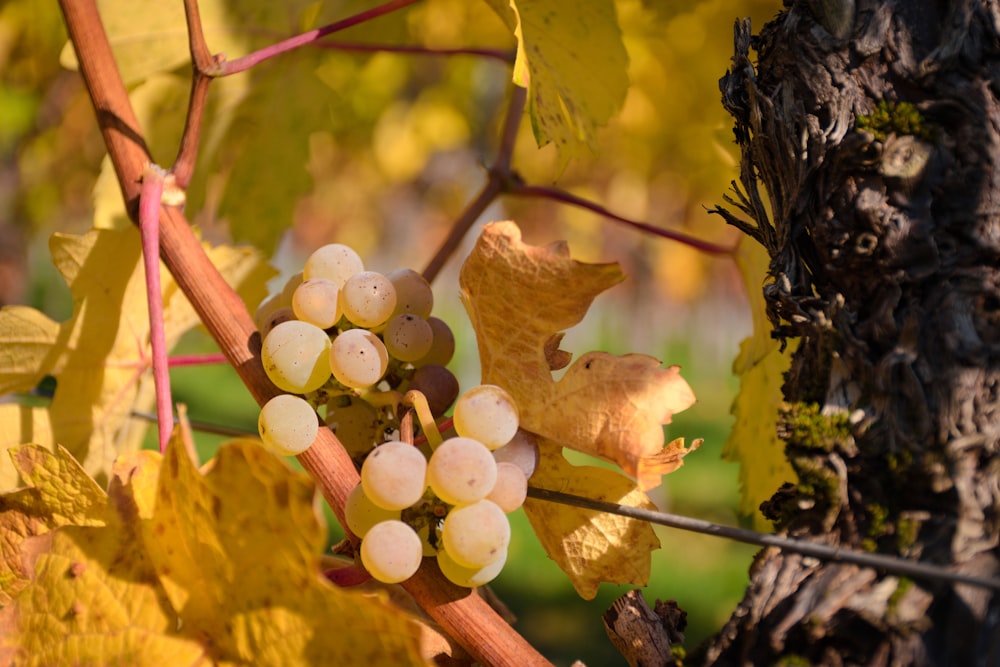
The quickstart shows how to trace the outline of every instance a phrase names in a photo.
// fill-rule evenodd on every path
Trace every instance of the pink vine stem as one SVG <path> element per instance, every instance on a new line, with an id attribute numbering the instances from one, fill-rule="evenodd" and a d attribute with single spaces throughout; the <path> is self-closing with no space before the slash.
<path id="1" fill-rule="evenodd" d="M 309 31 L 274 44 L 234 60 L 220 63 L 212 74 L 216 76 L 226 76 L 247 70 L 259 63 L 275 56 L 314 42 L 328 35 L 387 14 L 415 3 L 420 0 L 392 0 L 381 5 L 347 18 L 317 29 Z"/>
<path id="2" fill-rule="evenodd" d="M 165 173 L 162 169 L 151 164 L 144 170 L 139 200 L 139 228 L 145 273 L 152 354 L 152 361 L 156 398 L 159 447 L 161 454 L 165 452 L 173 429 L 173 413 L 163 315 L 162 291 L 160 277 L 159 220 Z"/>
<path id="3" fill-rule="evenodd" d="M 177 355 L 168 358 L 168 365 L 171 367 L 197 366 L 219 364 L 229 364 L 228 359 L 222 352 L 217 353 Z"/>

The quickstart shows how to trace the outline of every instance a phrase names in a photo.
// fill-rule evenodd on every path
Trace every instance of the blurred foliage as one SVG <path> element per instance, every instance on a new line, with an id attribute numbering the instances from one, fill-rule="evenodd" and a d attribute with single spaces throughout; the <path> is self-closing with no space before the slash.
<path id="1" fill-rule="evenodd" d="M 328 44 L 299 50 L 214 84 L 187 211 L 209 241 L 244 240 L 275 252 L 274 263 L 287 274 L 296 271 L 311 248 L 334 240 L 355 246 L 373 268 L 421 267 L 430 259 L 450 226 L 484 181 L 482 165 L 493 161 L 512 71 L 499 61 L 477 57 L 356 52 L 332 46 L 337 42 L 512 49 L 516 43 L 487 2 L 428 0 L 335 35 Z M 730 121 L 719 103 L 718 80 L 730 63 L 733 21 L 749 14 L 758 27 L 780 8 L 779 0 L 618 0 L 616 4 L 629 60 L 630 86 L 621 113 L 597 134 L 595 154 L 579 156 L 562 168 L 554 146 L 538 149 L 529 122 L 522 123 L 512 165 L 527 182 L 559 187 L 601 203 L 616 213 L 726 244 L 739 236 L 703 210 L 718 201 L 736 174 Z M 735 385 L 728 370 L 750 321 L 734 263 L 635 232 L 591 213 L 545 200 L 507 198 L 486 212 L 489 219 L 515 218 L 533 245 L 566 238 L 583 261 L 619 261 L 630 278 L 591 314 L 587 343 L 567 343 L 570 348 L 645 352 L 682 365 L 701 402 L 672 425 L 670 436 L 706 437 L 705 445 L 669 482 L 660 501 L 664 508 L 729 523 L 736 521 L 737 468 L 719 461 Z M 103 226 L 121 225 L 117 186 L 107 176 L 98 184 L 104 148 L 79 77 L 59 66 L 66 37 L 56 2 L 6 0 L 0 9 L 0 303 L 29 302 L 59 319 L 67 299 L 46 258 L 29 262 L 26 253 L 46 254 L 45 240 L 52 231 L 84 231 L 96 217 Z M 525 530 L 515 542 L 523 546 L 496 587 L 522 618 L 521 631 L 561 664 L 579 656 L 592 664 L 614 664 L 598 616 L 620 592 L 605 586 L 595 601 L 583 603 Z M 718 628 L 742 593 L 750 549 L 708 538 L 658 531 L 665 546 L 654 561 L 648 597 L 675 597 L 691 615 L 690 639 L 697 640 Z M 372 2 L 270 3 L 258 14 L 231 0 L 218 11 L 228 18 L 217 38 L 231 59 L 276 39 L 370 7 Z M 190 75 L 181 61 L 163 61 L 168 67 L 132 87 L 132 95 L 157 162 L 171 163 L 183 124 Z M 177 396 L 191 404 L 191 416 L 229 425 L 253 424 L 253 406 L 229 368 L 177 370 Z M 444 314 L 465 346 L 456 370 L 463 381 L 477 380 L 474 345 L 455 298 L 457 257 L 435 285 Z M 206 348 L 196 335 L 188 345 Z"/>

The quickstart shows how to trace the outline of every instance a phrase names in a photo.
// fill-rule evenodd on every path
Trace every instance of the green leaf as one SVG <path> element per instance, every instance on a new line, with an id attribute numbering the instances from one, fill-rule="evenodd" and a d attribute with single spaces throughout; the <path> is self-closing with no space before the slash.
<path id="1" fill-rule="evenodd" d="M 629 86 L 628 60 L 613 0 L 589 0 L 585 2 L 561 0 L 486 0 L 504 20 L 517 39 L 518 47 L 513 82 L 528 89 L 530 116 L 535 137 L 539 147 L 555 141 L 563 166 L 586 146 L 594 150 L 598 126 L 604 125 L 620 109 Z"/>
<path id="2" fill-rule="evenodd" d="M 770 337 L 771 328 L 761 287 L 770 260 L 764 248 L 748 239 L 743 239 L 736 257 L 738 266 L 749 296 L 753 322 L 753 334 L 741 343 L 740 351 L 733 365 L 733 371 L 740 379 L 740 388 L 731 410 L 736 420 L 723 449 L 722 458 L 740 463 L 741 490 L 740 513 L 752 517 L 756 530 L 769 531 L 772 527 L 759 510 L 760 504 L 770 498 L 784 482 L 795 482 L 796 476 L 784 453 L 784 444 L 777 436 L 777 418 L 783 398 L 781 390 L 784 374 L 789 368 L 794 343 L 781 352 L 779 343 Z"/>

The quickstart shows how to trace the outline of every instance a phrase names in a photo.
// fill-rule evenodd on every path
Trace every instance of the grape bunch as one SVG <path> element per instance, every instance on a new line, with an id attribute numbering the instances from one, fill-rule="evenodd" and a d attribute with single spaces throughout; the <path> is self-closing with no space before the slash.
<path id="1" fill-rule="evenodd" d="M 360 469 L 361 482 L 348 497 L 345 512 L 348 529 L 361 539 L 360 560 L 372 577 L 387 583 L 402 582 L 414 574 L 424 557 L 434 557 L 445 576 L 458 585 L 474 587 L 494 579 L 505 563 L 511 528 L 506 515 L 522 505 L 539 456 L 533 436 L 519 428 L 518 410 L 510 394 L 496 385 L 480 385 L 459 396 L 458 382 L 446 367 L 456 349 L 453 333 L 443 321 L 431 316 L 434 296 L 428 283 L 416 272 L 405 268 L 385 275 L 366 269 L 356 252 L 340 243 L 321 247 L 308 257 L 302 272 L 289 280 L 280 293 L 269 296 L 258 306 L 254 318 L 261 336 L 261 358 L 267 376 L 284 392 L 264 404 L 257 423 L 263 445 L 279 455 L 299 455 L 313 443 L 320 427 L 333 429 Z M 400 440 L 404 397 L 416 396 L 426 411 L 416 410 L 423 441 L 416 445 Z M 454 402 L 451 436 L 443 440 L 436 422 Z"/>
<path id="2" fill-rule="evenodd" d="M 527 494 L 527 481 L 537 464 L 537 447 L 529 433 L 518 429 L 518 411 L 509 393 L 495 385 L 480 385 L 462 395 L 455 404 L 453 424 L 456 435 L 442 441 L 427 454 L 419 447 L 399 441 L 388 441 L 374 448 L 361 467 L 361 483 L 351 492 L 344 510 L 349 530 L 361 538 L 360 561 L 373 577 L 386 583 L 398 583 L 414 575 L 424 557 L 435 557 L 443 575 L 458 586 L 473 587 L 488 583 L 499 574 L 506 560 L 511 528 L 506 515 L 521 506 Z"/>
<path id="3" fill-rule="evenodd" d="M 407 268 L 386 275 L 366 270 L 356 251 L 342 244 L 328 244 L 308 257 L 302 272 L 293 276 L 279 293 L 269 296 L 257 308 L 254 319 L 262 338 L 261 359 L 269 379 L 284 392 L 263 407 L 258 424 L 262 440 L 271 450 L 283 455 L 298 455 L 311 444 L 318 430 L 317 411 L 359 463 L 373 446 L 398 428 L 398 416 L 378 397 L 386 391 L 417 389 L 426 395 L 435 416 L 442 414 L 458 396 L 458 382 L 445 367 L 454 352 L 454 336 L 446 323 L 430 315 L 433 305 L 433 291 L 420 274 Z"/>

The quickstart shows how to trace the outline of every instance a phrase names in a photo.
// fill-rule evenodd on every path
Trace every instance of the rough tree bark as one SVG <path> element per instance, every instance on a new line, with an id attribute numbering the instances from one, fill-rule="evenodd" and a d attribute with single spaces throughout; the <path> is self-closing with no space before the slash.
<path id="1" fill-rule="evenodd" d="M 772 259 L 765 293 L 776 338 L 799 340 L 783 390 L 786 402 L 778 427 L 800 481 L 784 486 L 763 508 L 782 532 L 813 540 L 900 555 L 983 576 L 997 576 L 1000 523 L 1000 97 L 1000 3 L 996 0 L 786 0 L 785 9 L 754 38 L 747 23 L 737 24 L 733 67 L 721 81 L 724 103 L 735 118 L 735 134 L 743 153 L 741 183 L 731 209 L 717 211 L 766 247 Z M 911 581 L 867 569 L 766 550 L 755 561 L 745 599 L 707 650 L 707 662 L 719 665 L 1000 665 L 1000 602 L 988 589 Z"/>

